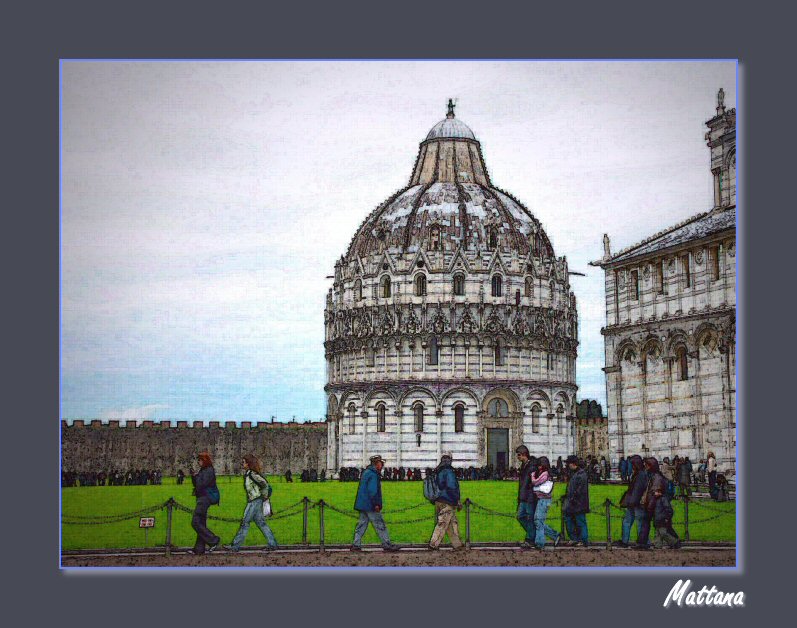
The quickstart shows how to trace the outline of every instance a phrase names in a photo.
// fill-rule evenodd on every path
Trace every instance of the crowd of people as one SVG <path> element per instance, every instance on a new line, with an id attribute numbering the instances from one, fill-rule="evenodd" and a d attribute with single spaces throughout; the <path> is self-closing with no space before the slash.
<path id="1" fill-rule="evenodd" d="M 154 485 L 162 485 L 162 470 L 131 469 L 125 472 L 120 470 L 75 472 L 63 470 L 61 476 L 62 487 L 93 486 L 107 486 Z"/>
<path id="2" fill-rule="evenodd" d="M 659 469 L 666 482 L 665 491 L 670 500 L 691 496 L 693 486 L 708 484 L 710 497 L 718 501 L 727 501 L 729 497 L 729 482 L 724 474 L 718 473 L 716 457 L 713 452 L 708 452 L 706 459 L 701 459 L 696 468 L 687 456 L 683 457 L 676 455 L 671 459 L 666 455 L 659 464 Z M 622 482 L 631 482 L 633 474 L 632 455 L 625 459 L 621 459 L 618 466 Z"/>

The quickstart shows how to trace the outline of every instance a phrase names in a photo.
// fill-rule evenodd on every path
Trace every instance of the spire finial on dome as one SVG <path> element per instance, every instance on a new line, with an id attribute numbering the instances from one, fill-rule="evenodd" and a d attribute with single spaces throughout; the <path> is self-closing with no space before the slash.
<path id="1" fill-rule="evenodd" d="M 449 98 L 448 103 L 448 111 L 446 116 L 449 120 L 450 119 L 455 117 L 454 110 L 455 104 L 451 98 Z"/>

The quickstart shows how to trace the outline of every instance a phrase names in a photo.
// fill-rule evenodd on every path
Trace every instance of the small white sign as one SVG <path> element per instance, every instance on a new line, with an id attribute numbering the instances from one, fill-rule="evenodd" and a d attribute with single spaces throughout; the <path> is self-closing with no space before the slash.
<path id="1" fill-rule="evenodd" d="M 155 526 L 155 517 L 141 517 L 139 525 L 140 528 L 150 528 Z"/>

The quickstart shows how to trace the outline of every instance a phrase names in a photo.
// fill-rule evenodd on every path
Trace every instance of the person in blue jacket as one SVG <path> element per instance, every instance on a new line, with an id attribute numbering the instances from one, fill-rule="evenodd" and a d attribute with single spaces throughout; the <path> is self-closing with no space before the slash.
<path id="1" fill-rule="evenodd" d="M 436 525 L 429 543 L 429 549 L 437 551 L 447 532 L 453 549 L 458 550 L 463 549 L 463 544 L 459 536 L 458 522 L 456 512 L 461 509 L 459 484 L 452 466 L 453 458 L 449 455 L 442 455 L 440 463 L 434 472 L 439 493 L 435 501 Z"/>
<path id="2" fill-rule="evenodd" d="M 361 543 L 370 521 L 380 539 L 384 551 L 398 551 L 400 548 L 390 542 L 388 531 L 382 515 L 381 471 L 384 466 L 384 460 L 377 455 L 370 458 L 370 466 L 363 472 L 359 484 L 354 509 L 360 512 L 359 519 L 355 528 L 354 538 L 351 551 L 362 551 Z"/>

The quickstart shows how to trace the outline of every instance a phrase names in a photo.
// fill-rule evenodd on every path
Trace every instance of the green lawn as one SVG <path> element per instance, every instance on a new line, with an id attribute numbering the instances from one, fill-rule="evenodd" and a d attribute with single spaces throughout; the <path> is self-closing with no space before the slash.
<path id="1" fill-rule="evenodd" d="M 156 517 L 156 525 L 146 533 L 139 528 L 138 514 L 134 519 L 99 524 L 77 525 L 66 521 L 77 521 L 76 517 L 97 517 L 117 515 L 159 505 L 170 497 L 192 509 L 196 499 L 191 494 L 191 484 L 176 485 L 173 478 L 166 478 L 161 486 L 83 487 L 62 489 L 62 546 L 64 550 L 155 546 L 164 544 L 166 531 L 166 509 L 147 515 Z M 325 509 L 325 541 L 329 544 L 347 544 L 351 542 L 357 513 L 352 508 L 357 488 L 357 482 L 287 483 L 280 477 L 273 477 L 272 501 L 275 517 L 287 511 L 290 516 L 270 520 L 270 525 L 280 545 L 298 544 L 302 541 L 302 508 L 289 508 L 306 496 L 314 502 L 322 499 L 345 514 Z M 393 541 L 400 544 L 427 542 L 434 525 L 434 507 L 424 500 L 422 482 L 384 482 L 382 486 L 385 518 Z M 719 503 L 702 499 L 690 501 L 690 539 L 706 541 L 735 541 L 736 516 L 734 502 Z M 469 498 L 479 506 L 508 515 L 515 512 L 517 483 L 509 481 L 471 481 L 461 483 L 462 500 Z M 522 540 L 524 534 L 514 517 L 493 515 L 474 506 L 471 510 L 471 541 L 476 542 L 513 542 Z M 589 487 L 592 512 L 587 516 L 590 540 L 600 543 L 606 539 L 606 522 L 604 502 L 607 497 L 618 504 L 624 486 L 594 485 Z M 221 504 L 210 508 L 210 515 L 239 519 L 246 505 L 241 477 L 220 477 Z M 174 510 L 171 542 L 178 546 L 192 546 L 196 536 L 190 526 L 191 513 Z M 238 523 L 209 520 L 209 527 L 228 544 L 237 530 Z M 308 514 L 308 542 L 319 543 L 319 508 L 313 508 Z M 612 539 L 619 539 L 623 511 L 611 508 Z M 675 528 L 683 538 L 684 523 L 683 502 L 675 499 Z M 548 524 L 558 530 L 561 526 L 559 501 L 555 499 L 548 516 Z M 262 545 L 266 542 L 259 530 L 252 524 L 246 544 Z M 378 543 L 374 532 L 370 527 L 363 542 Z M 465 537 L 465 509 L 459 513 L 461 533 Z M 557 482 L 554 497 L 562 495 L 566 485 Z M 418 505 L 410 510 L 396 511 Z"/>

